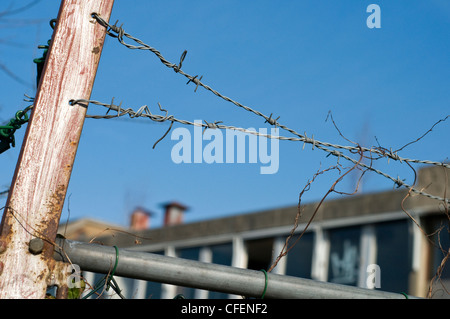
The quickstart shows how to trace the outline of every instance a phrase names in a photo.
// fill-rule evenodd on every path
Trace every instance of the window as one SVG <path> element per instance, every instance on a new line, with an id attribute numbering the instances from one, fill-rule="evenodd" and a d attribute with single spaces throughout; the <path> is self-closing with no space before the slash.
<path id="1" fill-rule="evenodd" d="M 291 238 L 289 248 L 291 244 L 296 243 L 291 249 L 288 254 L 285 258 L 287 258 L 286 265 L 286 275 L 293 276 L 310 279 L 311 277 L 312 258 L 314 239 L 314 233 L 306 233 L 296 242 L 299 236 L 299 234 Z"/>
<path id="2" fill-rule="evenodd" d="M 263 269 L 266 270 L 271 266 L 272 254 L 274 238 L 264 238 L 262 239 L 250 240 L 246 241 L 246 249 L 248 257 L 248 262 L 247 267 L 248 269 L 259 270 Z"/>
<path id="3" fill-rule="evenodd" d="M 148 281 L 147 284 L 146 293 L 145 297 L 148 299 L 161 299 L 161 294 L 162 290 L 161 283 L 153 282 Z"/>
<path id="4" fill-rule="evenodd" d="M 409 276 L 412 266 L 412 244 L 413 240 L 410 225 L 410 220 L 406 220 L 393 221 L 380 223 L 375 225 L 377 252 L 376 262 L 379 267 L 380 271 L 381 290 L 395 292 L 408 292 L 408 286 Z"/>
<path id="5" fill-rule="evenodd" d="M 361 231 L 360 227 L 345 227 L 347 228 L 342 228 L 330 230 L 329 234 L 330 246 L 329 264 L 328 273 L 328 280 L 335 283 L 356 286 L 358 281 L 359 268 L 360 240 Z"/>
<path id="6" fill-rule="evenodd" d="M 216 245 L 210 246 L 210 247 L 212 254 L 212 263 L 216 264 L 220 264 L 224 265 L 231 266 L 232 258 L 232 245 L 231 243 L 227 243 L 225 244 Z"/>

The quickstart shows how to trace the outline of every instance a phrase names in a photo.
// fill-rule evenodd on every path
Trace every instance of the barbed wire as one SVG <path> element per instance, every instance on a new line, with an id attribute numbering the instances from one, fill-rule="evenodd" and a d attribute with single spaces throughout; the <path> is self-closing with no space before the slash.
<path id="1" fill-rule="evenodd" d="M 69 101 L 69 105 L 80 105 L 87 108 L 89 104 L 92 104 L 108 108 L 106 115 L 86 115 L 87 118 L 100 119 L 107 119 L 118 118 L 127 115 L 131 118 L 137 118 L 141 117 L 148 118 L 153 121 L 160 122 L 164 122 L 168 121 L 172 123 L 168 131 L 155 143 L 154 147 L 168 134 L 174 122 L 186 125 L 190 125 L 204 128 L 204 130 L 209 129 L 233 130 L 266 138 L 300 142 L 307 143 L 304 138 L 299 138 L 260 133 L 254 130 L 245 129 L 240 127 L 225 125 L 220 121 L 212 122 L 194 122 L 180 119 L 168 114 L 167 110 L 163 109 L 160 103 L 158 103 L 159 109 L 166 113 L 163 115 L 153 114 L 147 104 L 140 107 L 137 112 L 130 108 L 121 108 L 122 102 L 118 105 L 114 105 L 114 97 L 110 103 L 105 103 L 94 100 L 78 99 L 73 99 Z M 376 173 L 394 182 L 397 187 L 403 187 L 407 188 L 413 192 L 433 199 L 449 203 L 449 199 L 444 198 L 427 193 L 422 190 L 419 190 L 406 183 L 399 177 L 395 178 L 371 166 L 354 159 L 336 150 L 332 150 L 320 145 L 316 145 L 317 148 L 321 149 L 331 155 L 348 160 L 354 164 Z M 112 110 L 118 113 L 114 115 L 108 113 Z M 359 148 L 359 153 L 363 154 L 363 149 Z"/>
<path id="2" fill-rule="evenodd" d="M 220 124 L 223 121 L 208 122 L 204 120 L 204 123 L 178 119 L 172 115 L 168 115 L 168 111 L 162 108 L 159 102 L 158 105 L 161 111 L 166 112 L 165 116 L 151 113 L 150 109 L 147 104 L 141 107 L 136 112 L 131 108 L 125 109 L 121 107 L 122 103 L 118 105 L 114 105 L 114 97 L 111 103 L 105 103 L 94 100 L 78 99 L 73 99 L 69 101 L 69 105 L 75 105 L 77 104 L 87 108 L 89 104 L 106 107 L 108 110 L 106 115 L 86 115 L 86 118 L 99 119 L 110 119 L 122 117 L 127 115 L 131 118 L 135 118 L 144 117 L 156 122 L 175 122 L 186 125 L 190 125 L 204 128 L 204 130 L 209 129 L 226 129 L 239 131 L 246 133 L 264 137 L 274 139 L 297 141 L 301 141 L 301 139 L 292 137 L 278 136 L 267 134 L 239 127 Z M 110 110 L 117 111 L 116 115 L 109 114 Z M 168 132 L 164 135 L 166 136 Z"/>
<path id="3" fill-rule="evenodd" d="M 185 73 L 181 68 L 187 54 L 186 49 L 182 54 L 180 58 L 180 62 L 176 64 L 170 62 L 156 49 L 145 43 L 141 40 L 131 35 L 124 30 L 122 26 L 117 26 L 118 21 L 113 25 L 108 23 L 97 14 L 93 12 L 92 17 L 96 19 L 99 23 L 107 29 L 107 34 L 112 37 L 117 38 L 120 43 L 126 47 L 133 50 L 147 50 L 155 54 L 165 66 L 171 68 L 176 72 L 188 78 L 187 84 L 192 82 L 196 85 L 195 92 L 200 86 L 211 92 L 217 96 L 245 110 L 264 118 L 265 122 L 289 132 L 294 135 L 299 137 L 300 140 L 306 143 L 330 153 L 329 147 L 337 149 L 341 149 L 353 152 L 359 152 L 360 150 L 398 161 L 405 162 L 442 166 L 450 169 L 450 164 L 435 161 L 403 158 L 399 156 L 397 151 L 380 147 L 374 147 L 370 148 L 359 146 L 347 146 L 325 142 L 316 139 L 307 137 L 306 133 L 303 135 L 277 121 L 280 117 L 274 119 L 272 114 L 268 116 L 256 110 L 242 104 L 218 92 L 202 82 L 203 75 L 198 79 L 198 75 L 194 76 Z M 124 36 L 136 42 L 139 46 L 129 44 L 123 41 Z M 445 121 L 450 115 L 445 118 L 438 122 Z"/>

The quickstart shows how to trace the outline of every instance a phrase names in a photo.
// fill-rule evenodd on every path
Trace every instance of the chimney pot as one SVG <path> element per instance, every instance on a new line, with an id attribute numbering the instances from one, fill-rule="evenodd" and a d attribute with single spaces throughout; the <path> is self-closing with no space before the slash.
<path id="1" fill-rule="evenodd" d="M 164 204 L 163 207 L 165 208 L 164 225 L 165 226 L 170 226 L 175 225 L 182 224 L 184 220 L 184 212 L 189 208 L 177 202 L 169 202 L 171 203 Z"/>
<path id="2" fill-rule="evenodd" d="M 144 230 L 149 228 L 151 212 L 144 210 L 146 209 L 140 208 L 136 208 L 131 215 L 130 228 L 133 230 L 137 231 Z"/>

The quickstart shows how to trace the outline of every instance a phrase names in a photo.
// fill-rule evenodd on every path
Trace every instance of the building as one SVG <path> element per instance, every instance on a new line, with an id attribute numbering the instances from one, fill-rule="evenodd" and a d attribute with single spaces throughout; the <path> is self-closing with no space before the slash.
<path id="1" fill-rule="evenodd" d="M 298 225 L 289 243 L 296 243 L 285 257 L 279 260 L 272 272 L 280 274 L 401 293 L 422 297 L 426 297 L 432 282 L 431 298 L 450 298 L 450 266 L 444 267 L 442 273 L 437 274 L 439 266 L 449 252 L 449 214 L 442 202 L 419 195 L 408 196 L 408 191 L 402 188 L 384 192 L 343 197 L 339 199 L 325 201 L 317 212 L 312 222 L 300 240 L 296 241 L 313 215 L 318 203 L 304 204 Z M 145 229 L 128 233 L 120 232 L 99 237 L 98 241 L 106 245 L 114 245 L 123 248 L 257 270 L 270 268 L 283 248 L 292 230 L 298 211 L 297 205 L 253 213 L 184 224 L 179 222 L 155 229 Z M 221 293 L 124 278 L 115 278 L 128 298 L 172 298 L 181 293 L 187 298 L 224 298 L 233 297 Z M 427 186 L 427 192 L 443 198 L 450 183 L 446 175 L 450 172 L 440 167 L 420 169 L 418 176 L 418 188 Z M 177 221 L 181 220 L 184 206 L 177 203 Z M 95 281 L 98 275 L 89 273 L 85 275 L 88 281 Z"/>

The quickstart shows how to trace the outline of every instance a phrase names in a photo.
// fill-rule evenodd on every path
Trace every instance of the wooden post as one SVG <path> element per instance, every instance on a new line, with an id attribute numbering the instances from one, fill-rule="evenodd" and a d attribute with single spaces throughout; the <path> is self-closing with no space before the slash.
<path id="1" fill-rule="evenodd" d="M 87 109 L 78 105 L 72 106 L 68 104 L 71 99 L 89 99 L 93 85 L 104 41 L 106 30 L 91 17 L 92 12 L 97 12 L 104 20 L 109 21 L 114 0 L 62 0 L 56 25 L 35 100 L 33 111 L 24 139 L 3 216 L 0 231 L 0 298 L 45 298 L 48 286 L 57 285 L 60 296 L 67 288 L 67 270 L 52 258 L 55 239 L 70 177 Z"/>

